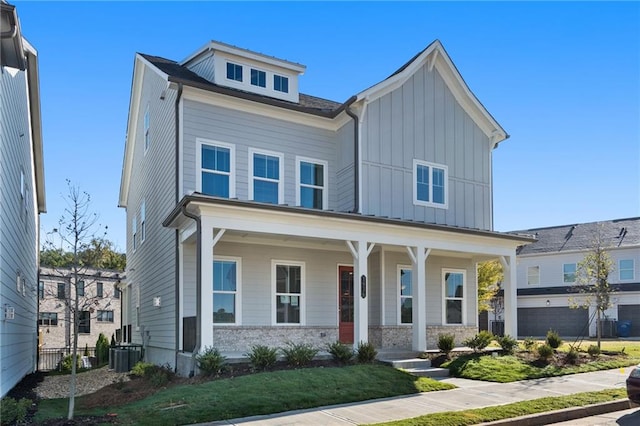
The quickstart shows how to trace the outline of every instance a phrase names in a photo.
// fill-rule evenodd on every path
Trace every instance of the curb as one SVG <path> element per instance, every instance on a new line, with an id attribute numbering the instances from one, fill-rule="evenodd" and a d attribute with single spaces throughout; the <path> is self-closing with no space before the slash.
<path id="1" fill-rule="evenodd" d="M 481 425 L 501 425 L 538 426 L 567 421 L 598 415 L 628 409 L 636 407 L 627 399 L 595 404 L 579 407 L 569 408 L 545 413 L 541 413 L 484 423 Z"/>

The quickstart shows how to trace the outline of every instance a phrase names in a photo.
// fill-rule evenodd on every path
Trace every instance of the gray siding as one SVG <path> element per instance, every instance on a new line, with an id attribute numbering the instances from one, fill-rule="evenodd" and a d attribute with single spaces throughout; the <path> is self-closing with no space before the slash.
<path id="1" fill-rule="evenodd" d="M 212 53 L 204 58 L 197 61 L 195 61 L 187 66 L 190 70 L 194 72 L 200 76 L 212 82 L 214 81 L 214 58 Z"/>
<path id="2" fill-rule="evenodd" d="M 371 253 L 368 259 L 368 282 L 367 289 L 369 316 L 369 325 L 381 325 L 381 319 L 382 290 L 381 285 L 381 254 L 379 250 L 375 252 Z M 354 291 L 359 292 L 359 282 L 354 282 Z"/>
<path id="3" fill-rule="evenodd" d="M 491 199 L 490 176 L 490 147 L 488 139 L 457 102 L 436 69 L 429 71 L 423 66 L 400 87 L 368 105 L 363 125 L 362 166 L 363 203 L 362 213 L 482 229 L 491 229 L 490 205 Z M 448 166 L 448 209 L 443 209 L 413 205 L 413 158 Z"/>
<path id="4" fill-rule="evenodd" d="M 35 197 L 36 192 L 30 135 L 29 110 L 27 104 L 27 91 L 26 74 L 22 71 L 12 77 L 4 68 L 0 68 L 1 117 L 0 170 L 0 306 L 8 305 L 15 308 L 15 319 L 0 321 L 0 398 L 4 395 L 27 374 L 34 371 L 37 346 L 37 306 L 38 230 L 39 220 Z M 24 294 L 17 289 L 17 276 L 24 278 L 25 288 Z M 24 174 L 26 191 L 25 200 L 21 195 L 21 170 Z"/>
<path id="5" fill-rule="evenodd" d="M 338 130 L 337 135 L 338 146 L 337 171 L 337 186 L 336 190 L 337 194 L 337 203 L 336 207 L 338 211 L 352 211 L 355 205 L 354 148 L 354 122 L 350 121 Z"/>

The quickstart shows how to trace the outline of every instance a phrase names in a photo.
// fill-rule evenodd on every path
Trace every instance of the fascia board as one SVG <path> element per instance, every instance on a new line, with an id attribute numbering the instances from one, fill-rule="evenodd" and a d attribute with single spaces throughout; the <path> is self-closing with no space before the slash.
<path id="1" fill-rule="evenodd" d="M 578 250 L 578 249 L 558 251 L 549 251 L 523 254 L 517 256 L 520 258 L 526 258 L 549 257 L 549 258 L 556 257 L 562 255 L 566 255 L 585 254 L 589 253 L 592 249 L 587 248 Z M 636 250 L 640 249 L 640 245 L 628 245 L 630 246 L 612 247 L 604 247 L 604 250 L 608 252 L 618 252 L 626 250 Z"/>

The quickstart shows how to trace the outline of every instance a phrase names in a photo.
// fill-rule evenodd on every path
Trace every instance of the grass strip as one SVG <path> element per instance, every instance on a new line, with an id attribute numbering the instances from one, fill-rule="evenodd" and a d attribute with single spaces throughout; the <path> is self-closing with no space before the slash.
<path id="1" fill-rule="evenodd" d="M 626 389 L 620 388 L 555 397 L 548 397 L 526 401 L 497 406 L 459 411 L 437 413 L 396 421 L 375 424 L 378 426 L 465 426 L 535 414 L 553 411 L 568 408 L 585 406 L 598 403 L 609 402 L 626 398 Z"/>
<path id="2" fill-rule="evenodd" d="M 168 388 L 142 400 L 119 407 L 112 407 L 107 412 L 116 414 L 120 424 L 155 425 L 161 415 L 162 424 L 186 424 L 268 414 L 316 407 L 455 388 L 455 386 L 424 377 L 416 377 L 388 366 L 378 365 L 356 365 L 342 368 L 316 368 L 260 373 L 233 378 L 216 380 L 194 385 L 185 385 Z M 36 417 L 36 421 L 66 416 L 67 399 L 41 400 Z M 106 410 L 79 410 L 75 413 L 79 415 L 104 415 Z M 79 397 L 77 406 L 81 406 L 82 397 Z"/>

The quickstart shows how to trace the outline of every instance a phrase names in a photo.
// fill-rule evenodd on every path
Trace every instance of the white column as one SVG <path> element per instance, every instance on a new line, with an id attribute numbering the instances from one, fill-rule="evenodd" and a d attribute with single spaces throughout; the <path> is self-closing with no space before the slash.
<path id="1" fill-rule="evenodd" d="M 355 242 L 347 241 L 347 245 L 352 253 L 354 260 L 354 346 L 356 346 L 361 342 L 368 342 L 368 301 L 370 290 L 370 284 L 368 278 L 368 256 L 373 248 L 374 244 L 367 246 L 367 241 L 359 241 Z"/>
<path id="2" fill-rule="evenodd" d="M 201 300 L 199 301 L 201 308 L 201 316 L 200 320 L 201 330 L 201 343 L 200 348 L 203 349 L 208 346 L 213 346 L 213 271 L 214 237 L 213 220 L 206 217 L 201 217 L 201 230 L 202 234 L 201 247 L 201 287 Z"/>
<path id="3" fill-rule="evenodd" d="M 413 333 L 412 348 L 415 351 L 424 351 L 427 349 L 426 336 L 426 261 L 431 249 L 427 249 L 423 246 L 419 246 L 415 248 L 407 247 L 407 251 L 412 261 L 412 329 Z"/>
<path id="4" fill-rule="evenodd" d="M 504 299 L 504 333 L 514 338 L 518 338 L 517 323 L 517 291 L 516 256 L 515 253 L 507 257 L 505 256 L 500 256 L 500 261 L 503 267 L 504 277 L 503 283 Z"/>

